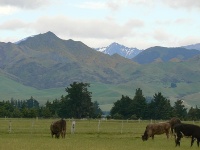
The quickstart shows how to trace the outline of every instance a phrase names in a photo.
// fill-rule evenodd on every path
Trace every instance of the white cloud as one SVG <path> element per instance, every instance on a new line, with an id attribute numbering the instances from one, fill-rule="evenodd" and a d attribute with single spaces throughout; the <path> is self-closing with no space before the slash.
<path id="1" fill-rule="evenodd" d="M 163 2 L 170 6 L 170 7 L 175 8 L 179 8 L 192 9 L 196 9 L 196 8 L 200 10 L 200 0 L 164 0 Z"/>
<path id="2" fill-rule="evenodd" d="M 29 24 L 17 19 L 13 20 L 11 20 L 3 23 L 1 24 L 0 25 L 0 30 L 15 30 L 27 28 L 29 25 Z"/>
<path id="3" fill-rule="evenodd" d="M 156 39 L 158 41 L 168 41 L 170 37 L 170 35 L 162 30 L 160 29 L 156 29 L 154 32 L 154 36 L 153 34 L 154 39 Z"/>
<path id="4" fill-rule="evenodd" d="M 96 38 L 102 39 L 104 39 L 102 38 L 109 39 L 122 38 L 130 35 L 132 30 L 134 27 L 133 23 L 131 27 L 126 25 L 128 24 L 120 25 L 113 21 L 103 20 L 84 20 L 78 19 L 80 20 L 75 20 L 71 18 L 68 18 L 64 16 L 57 16 L 55 17 L 43 17 L 37 20 L 34 24 L 33 29 L 34 27 L 37 31 L 42 32 L 49 30 L 62 35 L 67 35 L 73 38 L 74 37 Z M 138 24 L 135 25 L 138 26 Z"/>
<path id="5" fill-rule="evenodd" d="M 0 6 L 0 15 L 8 15 L 13 14 L 19 11 L 20 10 L 16 7 L 8 6 Z"/>
<path id="6" fill-rule="evenodd" d="M 120 7 L 120 6 L 119 2 L 118 2 L 111 1 L 107 2 L 107 7 L 114 11 L 117 11 Z"/>
<path id="7" fill-rule="evenodd" d="M 179 45 L 184 46 L 194 44 L 199 43 L 199 37 L 195 36 L 188 36 L 182 39 L 180 39 L 179 44 Z"/>
<path id="8" fill-rule="evenodd" d="M 26 9 L 36 9 L 42 6 L 44 6 L 50 4 L 50 1 L 52 0 L 0 0 L 0 4 L 1 8 L 3 6 L 8 6 L 21 8 Z"/>
<path id="9" fill-rule="evenodd" d="M 91 1 L 87 1 L 86 2 L 82 2 L 82 3 L 75 6 L 81 8 L 86 9 L 105 9 L 107 7 L 105 3 L 103 2 L 97 2 Z"/>

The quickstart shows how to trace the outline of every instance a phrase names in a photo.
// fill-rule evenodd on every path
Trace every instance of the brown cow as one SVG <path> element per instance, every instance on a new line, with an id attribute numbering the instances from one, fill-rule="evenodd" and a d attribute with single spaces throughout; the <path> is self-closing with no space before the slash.
<path id="1" fill-rule="evenodd" d="M 171 118 L 169 122 L 171 126 L 171 132 L 173 135 L 173 131 L 176 124 L 180 124 L 181 122 L 182 121 L 178 118 L 175 117 Z"/>
<path id="2" fill-rule="evenodd" d="M 52 137 L 52 139 L 55 134 L 55 138 L 59 138 L 61 133 L 61 137 L 64 138 L 65 138 L 66 130 L 66 121 L 62 119 L 57 121 L 56 121 L 51 124 L 50 127 Z"/>
<path id="3" fill-rule="evenodd" d="M 167 122 L 163 122 L 165 123 L 161 123 L 149 124 L 146 126 L 146 130 L 145 131 L 143 136 L 142 134 L 142 139 L 143 141 L 147 141 L 149 137 L 153 137 L 151 138 L 154 139 L 154 135 L 159 135 L 165 133 L 166 133 L 167 137 L 168 138 L 169 138 L 170 128 L 170 124 Z"/>

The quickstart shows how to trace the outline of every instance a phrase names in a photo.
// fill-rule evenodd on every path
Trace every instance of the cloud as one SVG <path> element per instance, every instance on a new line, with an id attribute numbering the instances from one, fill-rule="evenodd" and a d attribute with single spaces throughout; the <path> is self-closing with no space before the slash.
<path id="1" fill-rule="evenodd" d="M 7 6 L 20 8 L 25 9 L 36 9 L 42 6 L 44 6 L 50 4 L 50 1 L 52 0 L 0 0 L 0 4 L 1 8 L 3 6 Z"/>
<path id="2" fill-rule="evenodd" d="M 81 8 L 86 9 L 105 9 L 107 7 L 105 3 L 104 2 L 100 2 L 86 1 L 87 2 L 83 2 L 80 4 L 79 4 L 75 6 Z"/>
<path id="3" fill-rule="evenodd" d="M 189 10 L 193 9 L 197 9 L 196 8 L 200 10 L 200 0 L 164 0 L 163 2 L 173 8 L 180 8 L 191 9 Z"/>
<path id="4" fill-rule="evenodd" d="M 156 29 L 158 30 L 155 30 L 153 35 L 154 39 L 156 39 L 158 41 L 168 41 L 170 37 L 170 35 L 162 30 L 160 29 Z"/>
<path id="5" fill-rule="evenodd" d="M 133 20 L 129 20 L 126 24 L 126 26 L 129 28 L 133 28 L 131 27 L 135 28 L 142 27 L 146 24 L 141 20 L 137 19 L 131 19 Z"/>
<path id="6" fill-rule="evenodd" d="M 114 11 L 117 11 L 120 7 L 119 1 L 118 3 L 113 1 L 109 1 L 108 3 L 107 1 L 107 7 Z"/>
<path id="7" fill-rule="evenodd" d="M 15 7 L 7 6 L 0 6 L 0 15 L 6 15 L 13 14 L 19 11 L 19 9 Z"/>
<path id="8" fill-rule="evenodd" d="M 115 21 L 105 20 L 80 20 L 82 19 L 77 20 L 63 16 L 58 16 L 54 17 L 43 17 L 39 19 L 34 23 L 33 28 L 38 31 L 41 32 L 48 30 L 55 32 L 55 33 L 67 36 L 74 37 L 96 38 L 102 39 L 105 38 L 109 39 L 110 38 L 114 39 L 119 37 L 121 38 L 129 36 L 132 32 L 132 28 L 133 29 L 138 26 L 138 22 L 141 24 L 139 21 L 131 24 L 133 25 L 131 26 L 126 24 L 122 25 L 117 24 Z"/>
<path id="9" fill-rule="evenodd" d="M 15 30 L 27 28 L 29 25 L 29 24 L 17 19 L 13 20 L 11 20 L 3 23 L 1 24 L 0 25 L 0 30 Z"/>
<path id="10" fill-rule="evenodd" d="M 188 36 L 184 38 L 179 41 L 179 45 L 184 46 L 194 44 L 199 43 L 199 37 L 195 36 Z"/>

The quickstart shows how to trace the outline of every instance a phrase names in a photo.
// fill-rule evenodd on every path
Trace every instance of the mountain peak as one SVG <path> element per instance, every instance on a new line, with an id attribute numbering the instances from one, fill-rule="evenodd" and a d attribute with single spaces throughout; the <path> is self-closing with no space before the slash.
<path id="1" fill-rule="evenodd" d="M 22 45 L 25 43 L 29 42 L 31 39 L 31 41 L 35 39 L 43 40 L 46 39 L 50 40 L 55 39 L 59 39 L 53 32 L 49 31 L 45 33 L 42 33 L 41 35 L 41 33 L 37 35 L 33 35 L 22 39 L 16 42 L 15 43 L 15 44 Z"/>
<path id="2" fill-rule="evenodd" d="M 141 52 L 142 52 L 142 51 L 136 48 L 129 48 L 123 45 L 119 44 L 115 42 L 114 42 L 109 45 L 110 46 L 100 48 L 96 48 L 96 50 L 102 52 L 106 54 L 112 55 L 117 54 L 129 59 L 133 58 L 134 57 Z"/>

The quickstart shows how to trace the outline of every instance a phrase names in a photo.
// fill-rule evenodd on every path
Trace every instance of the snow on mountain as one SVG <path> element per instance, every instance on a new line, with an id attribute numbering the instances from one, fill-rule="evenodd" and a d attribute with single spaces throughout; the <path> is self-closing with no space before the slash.
<path id="1" fill-rule="evenodd" d="M 143 51 L 136 48 L 129 48 L 123 45 L 121 45 L 117 43 L 113 42 L 115 43 L 113 43 L 106 47 L 98 48 L 94 49 L 100 52 L 102 52 L 106 54 L 112 55 L 114 54 L 118 54 L 126 58 L 131 59 L 137 55 L 141 52 Z"/>

